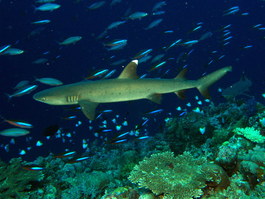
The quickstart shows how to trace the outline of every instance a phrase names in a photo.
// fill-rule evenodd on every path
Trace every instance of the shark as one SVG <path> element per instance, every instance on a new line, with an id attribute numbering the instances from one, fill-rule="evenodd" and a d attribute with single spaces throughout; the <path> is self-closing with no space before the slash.
<path id="1" fill-rule="evenodd" d="M 132 60 L 123 70 L 119 76 L 114 79 L 90 80 L 69 84 L 47 89 L 39 92 L 33 95 L 33 99 L 37 100 L 37 101 L 51 105 L 74 105 L 78 104 L 86 117 L 92 121 L 95 117 L 95 110 L 100 103 L 120 102 L 144 99 L 148 99 L 156 103 L 161 104 L 162 94 L 169 93 L 174 93 L 181 98 L 185 98 L 184 90 L 193 88 L 197 88 L 202 95 L 206 98 L 210 98 L 210 95 L 208 91 L 208 87 L 220 79 L 228 72 L 232 70 L 232 66 L 228 66 L 215 71 L 196 80 L 188 80 L 184 77 L 188 69 L 183 69 L 175 78 L 171 79 L 143 78 L 138 78 L 137 72 L 138 60 Z"/>
<path id="2" fill-rule="evenodd" d="M 250 97 L 252 97 L 247 94 L 247 92 L 252 85 L 252 81 L 248 79 L 244 73 L 243 73 L 239 81 L 236 82 L 232 85 L 227 88 L 223 89 L 222 94 L 226 99 L 233 99 L 238 96 L 243 95 Z"/>

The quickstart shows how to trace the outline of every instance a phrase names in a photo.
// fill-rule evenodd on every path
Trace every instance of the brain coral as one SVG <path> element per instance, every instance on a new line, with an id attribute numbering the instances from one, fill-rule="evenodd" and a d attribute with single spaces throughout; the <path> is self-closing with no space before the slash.
<path id="1" fill-rule="evenodd" d="M 129 179 L 131 182 L 136 183 L 141 187 L 149 189 L 156 194 L 164 194 L 165 198 L 183 199 L 187 199 L 199 197 L 204 194 L 203 193 L 202 189 L 207 186 L 206 182 L 214 182 L 215 185 L 227 183 L 223 176 L 225 176 L 223 171 L 219 166 L 212 164 L 207 163 L 206 158 L 200 158 L 196 159 L 190 154 L 186 152 L 182 155 L 175 157 L 172 152 L 161 152 L 163 153 L 154 154 L 150 157 L 146 158 L 137 165 L 134 168 L 130 174 Z M 208 165 L 215 165 L 212 167 Z M 215 169 L 208 169 L 213 168 Z"/>

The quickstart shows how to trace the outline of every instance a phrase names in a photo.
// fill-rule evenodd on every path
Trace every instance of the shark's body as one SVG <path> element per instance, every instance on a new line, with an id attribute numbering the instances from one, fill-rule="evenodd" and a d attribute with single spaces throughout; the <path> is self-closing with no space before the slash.
<path id="1" fill-rule="evenodd" d="M 68 105 L 79 104 L 86 117 L 90 119 L 94 119 L 95 111 L 96 108 L 99 103 L 105 103 L 127 101 L 142 99 L 149 99 L 159 104 L 161 100 L 161 94 L 174 92 L 182 98 L 184 89 L 196 88 L 206 97 L 210 97 L 206 88 L 218 80 L 229 71 L 231 71 L 231 67 L 226 67 L 218 70 L 198 80 L 185 80 L 184 77 L 185 71 L 183 71 L 174 79 L 138 79 L 136 72 L 138 61 L 134 60 L 127 65 L 121 74 L 117 79 L 113 79 L 92 81 L 87 81 L 70 84 L 49 89 L 40 92 L 34 95 L 34 99 L 52 105 Z"/>

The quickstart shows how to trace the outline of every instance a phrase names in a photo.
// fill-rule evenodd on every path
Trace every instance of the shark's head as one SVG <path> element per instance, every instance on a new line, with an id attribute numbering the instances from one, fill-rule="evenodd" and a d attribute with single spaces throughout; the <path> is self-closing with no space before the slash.
<path id="1" fill-rule="evenodd" d="M 33 98 L 35 100 L 44 103 L 52 105 L 64 105 L 68 104 L 64 95 L 62 94 L 64 93 L 56 92 L 56 89 L 52 88 L 51 89 L 47 89 L 39 92 L 34 95 Z"/>

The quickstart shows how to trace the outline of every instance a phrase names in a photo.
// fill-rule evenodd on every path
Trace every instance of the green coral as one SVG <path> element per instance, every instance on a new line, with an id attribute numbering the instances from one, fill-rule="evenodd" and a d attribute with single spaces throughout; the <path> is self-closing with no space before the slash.
<path id="1" fill-rule="evenodd" d="M 37 187 L 41 185 L 39 182 L 43 180 L 44 176 L 41 171 L 35 172 L 37 171 L 28 171 L 22 168 L 21 162 L 21 158 L 15 158 L 17 159 L 12 159 L 9 164 L 3 163 L 5 162 L 0 162 L 0 174 L 1 172 L 0 181 L 0 193 L 1 197 L 0 198 L 4 198 L 8 199 L 12 198 L 23 199 L 29 198 L 30 193 L 34 191 Z"/>
<path id="2" fill-rule="evenodd" d="M 85 197 L 96 198 L 96 196 L 102 192 L 104 192 L 104 190 L 109 184 L 113 179 L 112 175 L 106 172 L 96 171 L 94 171 L 90 173 L 79 173 L 73 178 L 68 178 L 64 180 L 69 183 L 69 189 L 64 190 L 62 194 L 62 198 L 74 199 L 79 198 Z"/>
<path id="3" fill-rule="evenodd" d="M 262 183 L 253 188 L 251 188 L 249 184 L 244 179 L 243 175 L 239 174 L 241 173 L 237 173 L 230 177 L 231 181 L 231 182 L 230 186 L 226 189 L 218 192 L 212 191 L 209 194 L 208 199 L 254 199 L 258 199 L 265 198 L 265 183 Z"/>
<path id="4" fill-rule="evenodd" d="M 130 174 L 129 179 L 131 182 L 136 183 L 141 187 L 149 189 L 156 194 L 164 194 L 166 198 L 183 199 L 187 199 L 199 197 L 204 194 L 203 193 L 202 189 L 206 187 L 206 181 L 214 181 L 219 178 L 217 184 L 222 182 L 223 178 L 220 176 L 214 176 L 220 174 L 220 168 L 216 165 L 207 163 L 206 158 L 200 158 L 196 159 L 189 153 L 185 152 L 181 155 L 174 157 L 174 154 L 171 152 L 164 152 L 162 153 L 154 154 L 150 157 L 145 159 L 135 166 L 133 170 Z M 208 165 L 215 165 L 212 167 Z M 214 168 L 212 170 L 207 168 Z"/>
<path id="5" fill-rule="evenodd" d="M 237 128 L 233 130 L 233 132 L 239 135 L 241 135 L 248 139 L 249 140 L 256 143 L 264 143 L 265 141 L 265 137 L 260 134 L 260 131 L 259 131 L 252 127 L 248 127 L 244 128 Z"/>

